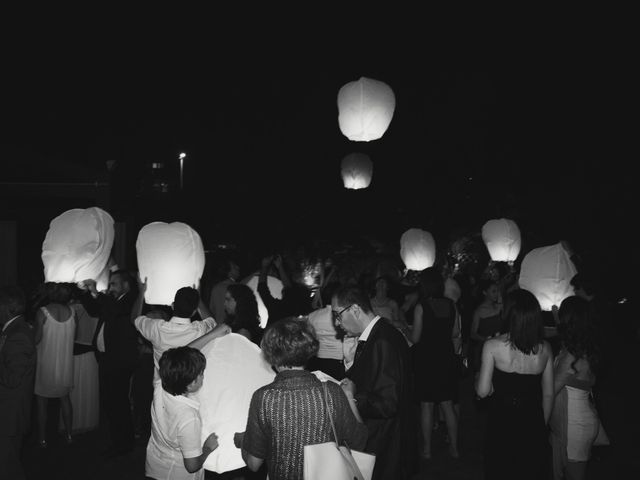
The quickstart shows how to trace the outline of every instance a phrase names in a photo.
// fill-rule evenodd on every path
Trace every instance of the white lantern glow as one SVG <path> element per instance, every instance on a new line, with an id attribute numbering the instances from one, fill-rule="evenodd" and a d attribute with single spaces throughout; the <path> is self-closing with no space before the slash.
<path id="1" fill-rule="evenodd" d="M 400 254 L 406 268 L 410 270 L 421 271 L 432 266 L 435 261 L 435 242 L 431 233 L 417 228 L 412 228 L 403 233 L 400 240 L 401 247 Z"/>
<path id="2" fill-rule="evenodd" d="M 260 317 L 260 324 L 262 328 L 266 327 L 268 319 L 268 312 L 257 290 L 259 277 L 258 275 L 247 277 L 243 282 L 253 290 L 258 304 L 258 310 Z M 275 277 L 268 275 L 267 278 L 267 285 L 271 294 L 274 298 L 281 299 L 282 297 L 283 284 L 281 280 Z"/>
<path id="3" fill-rule="evenodd" d="M 341 170 L 344 187 L 348 189 L 363 189 L 368 187 L 371 183 L 373 170 L 373 164 L 368 155 L 360 153 L 353 153 L 346 156 L 342 161 Z"/>
<path id="4" fill-rule="evenodd" d="M 171 305 L 178 289 L 193 286 L 198 287 L 204 270 L 205 262 L 204 250 L 199 234 L 188 225 L 180 222 L 169 223 L 159 222 L 153 222 L 143 227 L 137 236 L 136 247 L 139 273 L 142 279 L 147 279 L 147 289 L 145 293 L 145 300 L 147 304 L 162 305 Z"/>
<path id="5" fill-rule="evenodd" d="M 501 261 L 512 262 L 516 260 L 521 248 L 521 237 L 519 229 L 515 222 L 509 219 L 503 218 L 487 221 L 482 228 L 482 237 L 493 261 Z"/>
<path id="6" fill-rule="evenodd" d="M 219 446 L 207 458 L 204 464 L 206 470 L 222 473 L 244 467 L 240 449 L 235 447 L 233 438 L 236 432 L 245 431 L 251 398 L 255 390 L 272 382 L 276 375 L 264 358 L 259 347 L 241 335 L 231 333 L 225 336 L 215 339 L 201 349 L 206 358 L 203 386 L 196 394 L 199 402 L 202 422 L 202 442 L 213 432 L 217 433 Z"/>
<path id="7" fill-rule="evenodd" d="M 350 140 L 367 142 L 381 138 L 388 128 L 392 119 L 395 108 L 395 96 L 393 91 L 386 83 L 361 76 L 359 80 L 350 82 L 342 86 L 339 91 L 337 100 L 339 113 L 338 121 L 341 132 Z"/>
<path id="8" fill-rule="evenodd" d="M 519 281 L 519 286 L 533 293 L 538 300 L 543 311 L 550 311 L 553 305 L 559 306 L 565 298 L 574 294 L 574 290 L 570 283 L 570 281 L 577 271 L 566 250 L 559 244 L 538 248 L 531 251 L 524 257 L 520 270 Z"/>
<path id="9" fill-rule="evenodd" d="M 44 277 L 46 282 L 69 282 L 74 283 L 89 279 L 96 280 L 98 290 L 107 289 L 108 277 L 103 274 L 106 271 L 114 240 L 114 222 L 112 217 L 105 211 L 97 207 L 93 207 L 85 209 L 70 209 L 52 220 L 42 245 L 42 259 L 44 267 Z"/>

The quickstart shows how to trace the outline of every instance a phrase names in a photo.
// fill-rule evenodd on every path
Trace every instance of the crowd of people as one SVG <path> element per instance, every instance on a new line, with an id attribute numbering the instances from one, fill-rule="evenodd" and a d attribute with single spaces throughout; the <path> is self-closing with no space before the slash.
<path id="1" fill-rule="evenodd" d="M 76 434 L 97 428 L 100 417 L 105 421 L 110 438 L 103 453 L 106 459 L 131 453 L 136 437 L 148 438 L 145 474 L 154 479 L 205 478 L 204 461 L 219 446 L 215 431 L 202 442 L 202 426 L 194 394 L 201 388 L 207 361 L 200 350 L 213 340 L 235 332 L 259 347 L 275 373 L 273 382 L 253 392 L 246 427 L 233 438 L 247 466 L 218 478 L 303 479 L 304 446 L 332 441 L 334 436 L 328 417 L 334 420 L 336 437 L 350 448 L 376 455 L 373 479 L 408 479 L 418 472 L 421 462 L 431 460 L 433 429 L 445 425 L 449 457 L 459 459 L 459 390 L 463 366 L 474 375 L 478 405 L 485 405 L 488 416 L 484 454 L 485 478 L 584 479 L 592 446 L 608 442 L 592 395 L 606 359 L 599 342 L 606 312 L 594 300 L 596 292 L 582 273 L 574 279 L 575 294 L 553 308 L 551 330 L 535 296 L 514 283 L 513 266 L 503 276 L 488 268 L 477 278 L 460 278 L 440 264 L 409 275 L 401 269 L 347 275 L 334 264 L 313 289 L 296 279 L 291 264 L 283 254 L 266 256 L 259 262 L 257 292 L 242 282 L 239 262 L 229 257 L 203 291 L 188 285 L 176 291 L 172 306 L 145 304 L 146 280 L 134 272 L 113 268 L 106 291 L 98 291 L 94 278 L 74 284 L 47 283 L 27 297 L 17 285 L 0 288 L 0 480 L 25 478 L 19 455 L 31 422 L 36 425 L 38 448 L 48 448 L 48 400 L 60 399 L 61 420 L 54 420 L 65 441 L 72 444 Z M 276 276 L 283 284 L 281 299 L 268 288 L 267 277 Z M 261 325 L 258 300 L 267 308 L 268 320 Z"/>

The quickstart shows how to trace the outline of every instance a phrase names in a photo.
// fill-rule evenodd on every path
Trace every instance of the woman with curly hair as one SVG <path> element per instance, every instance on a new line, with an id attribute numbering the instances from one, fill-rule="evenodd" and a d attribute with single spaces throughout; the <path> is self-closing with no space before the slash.
<path id="1" fill-rule="evenodd" d="M 224 306 L 226 314 L 225 322 L 231 327 L 232 332 L 240 334 L 260 346 L 263 330 L 260 326 L 260 320 L 257 301 L 253 290 L 245 284 L 229 284 L 224 299 Z"/>
<path id="2" fill-rule="evenodd" d="M 362 450 L 367 438 L 367 428 L 359 417 L 353 398 L 348 398 L 338 384 L 328 380 L 325 393 L 322 382 L 312 373 L 303 369 L 308 361 L 318 350 L 318 343 L 313 329 L 304 318 L 288 317 L 278 321 L 267 328 L 261 346 L 265 358 L 278 373 L 273 382 L 255 391 L 250 404 L 246 432 L 236 434 L 235 442 L 242 450 L 242 456 L 251 471 L 258 471 L 265 460 L 268 468 L 268 477 L 272 480 L 303 480 L 304 446 L 333 441 L 333 433 L 329 417 L 333 418 L 337 435 L 341 444 L 345 443 L 355 450 Z"/>
<path id="3" fill-rule="evenodd" d="M 593 444 L 599 432 L 600 423 L 593 401 L 591 391 L 596 379 L 595 371 L 599 361 L 599 350 L 597 345 L 594 321 L 588 301 L 578 296 L 570 296 L 563 301 L 558 311 L 559 317 L 558 331 L 562 344 L 561 349 L 554 363 L 554 386 L 555 400 L 550 424 L 554 479 L 586 479 L 586 469 Z"/>

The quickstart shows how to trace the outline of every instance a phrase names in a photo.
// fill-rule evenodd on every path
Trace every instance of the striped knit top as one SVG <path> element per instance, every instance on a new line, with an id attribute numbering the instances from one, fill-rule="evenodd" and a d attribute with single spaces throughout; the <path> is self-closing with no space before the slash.
<path id="1" fill-rule="evenodd" d="M 256 458 L 266 459 L 270 480 L 303 480 L 303 448 L 307 445 L 333 441 L 333 435 L 325 407 L 322 383 L 312 373 L 302 370 L 285 370 L 277 374 L 273 382 L 257 390 L 252 396 L 243 443 L 243 448 Z M 356 450 L 363 450 L 367 437 L 366 425 L 358 423 L 349 406 L 348 401 L 340 386 L 332 382 L 328 382 L 329 406 L 340 442 Z"/>

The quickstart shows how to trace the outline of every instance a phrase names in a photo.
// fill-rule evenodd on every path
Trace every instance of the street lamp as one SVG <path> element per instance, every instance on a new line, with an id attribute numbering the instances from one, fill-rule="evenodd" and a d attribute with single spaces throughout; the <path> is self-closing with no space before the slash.
<path id="1" fill-rule="evenodd" d="M 183 188 L 183 172 L 184 160 L 186 156 L 186 153 L 183 152 L 179 154 L 180 168 L 180 190 L 184 189 Z"/>

